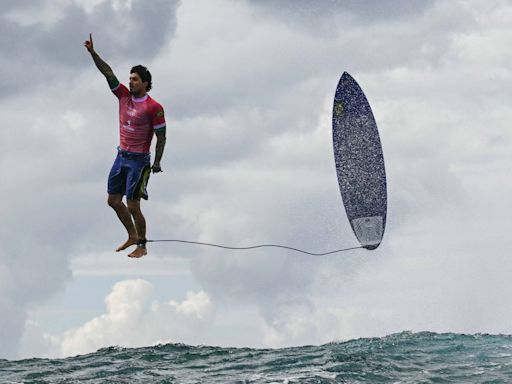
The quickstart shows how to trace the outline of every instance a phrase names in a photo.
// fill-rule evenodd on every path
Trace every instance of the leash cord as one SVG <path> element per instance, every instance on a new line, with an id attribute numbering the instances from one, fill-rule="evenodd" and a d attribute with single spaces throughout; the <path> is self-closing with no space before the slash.
<path id="1" fill-rule="evenodd" d="M 206 246 L 215 247 L 224 249 L 235 250 L 248 250 L 260 248 L 269 247 L 285 249 L 290 250 L 301 253 L 314 256 L 323 256 L 341 252 L 363 248 L 363 246 L 359 246 L 341 249 L 335 250 L 330 251 L 322 253 L 318 253 L 310 252 L 299 249 L 292 247 L 280 245 L 270 244 L 264 244 L 252 246 L 244 247 L 235 247 L 227 246 L 216 244 L 192 241 L 173 239 L 162 239 L 158 240 L 147 240 L 147 242 L 173 242 Z"/>

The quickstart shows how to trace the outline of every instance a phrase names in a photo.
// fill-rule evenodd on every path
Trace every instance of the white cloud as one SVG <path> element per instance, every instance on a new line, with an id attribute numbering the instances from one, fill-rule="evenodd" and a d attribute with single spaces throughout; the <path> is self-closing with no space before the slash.
<path id="1" fill-rule="evenodd" d="M 37 325 L 30 321 L 26 323 L 22 354 L 36 353 L 42 356 L 53 356 L 62 357 L 93 352 L 101 348 L 110 346 L 139 347 L 165 342 L 185 342 L 191 344 L 201 344 L 202 330 L 208 327 L 214 315 L 214 307 L 208 295 L 204 291 L 194 292 L 189 292 L 186 299 L 180 303 L 174 300 L 166 302 L 159 302 L 153 299 L 153 286 L 145 280 L 136 279 L 121 281 L 114 285 L 109 295 L 105 298 L 106 312 L 88 321 L 82 325 L 58 335 L 50 335 L 43 332 Z"/>
<path id="2" fill-rule="evenodd" d="M 211 309 L 211 303 L 208 295 L 202 291 L 197 293 L 191 293 L 187 294 L 187 299 L 181 303 L 179 303 L 173 300 L 169 302 L 169 305 L 174 306 L 176 310 L 176 312 L 187 316 L 194 316 L 200 319 L 208 315 Z"/>

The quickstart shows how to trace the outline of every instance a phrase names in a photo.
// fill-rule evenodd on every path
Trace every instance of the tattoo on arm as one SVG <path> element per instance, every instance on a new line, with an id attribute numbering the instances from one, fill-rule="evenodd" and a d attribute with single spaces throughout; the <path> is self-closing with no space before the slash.
<path id="1" fill-rule="evenodd" d="M 117 79 L 113 72 L 111 68 L 106 62 L 101 59 L 99 55 L 95 52 L 91 52 L 91 55 L 93 59 L 95 64 L 99 70 L 106 78 L 110 85 L 111 85 L 117 82 Z"/>
<path id="2" fill-rule="evenodd" d="M 166 141 L 165 131 L 160 133 L 156 133 L 157 137 L 156 149 L 155 158 L 155 163 L 159 164 L 162 157 Z"/>

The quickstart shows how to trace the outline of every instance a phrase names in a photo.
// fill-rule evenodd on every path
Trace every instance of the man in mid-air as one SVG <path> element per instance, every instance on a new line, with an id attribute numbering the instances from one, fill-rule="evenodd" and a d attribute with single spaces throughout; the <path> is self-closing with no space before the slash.
<path id="1" fill-rule="evenodd" d="M 148 199 L 146 187 L 151 170 L 155 173 L 162 171 L 160 164 L 166 141 L 166 126 L 162 106 L 150 97 L 147 93 L 152 87 L 152 80 L 150 72 L 144 66 L 138 65 L 132 68 L 129 77 L 129 89 L 119 82 L 109 65 L 103 61 L 95 51 L 91 33 L 89 39 L 85 41 L 84 45 L 91 55 L 97 68 L 106 78 L 111 90 L 119 100 L 120 142 L 117 155 L 108 178 L 108 203 L 115 211 L 118 217 L 128 232 L 128 240 L 115 250 L 120 251 L 136 244 L 136 249 L 127 256 L 132 257 L 141 257 L 147 254 L 146 245 L 146 223 L 140 207 L 140 198 Z M 157 138 L 155 158 L 152 167 L 150 163 L 150 146 L 154 134 Z M 126 198 L 126 206 L 122 201 L 124 194 Z"/>

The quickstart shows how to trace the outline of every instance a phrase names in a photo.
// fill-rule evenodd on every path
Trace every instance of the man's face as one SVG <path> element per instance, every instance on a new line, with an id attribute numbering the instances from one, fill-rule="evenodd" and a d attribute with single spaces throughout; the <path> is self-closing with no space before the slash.
<path id="1" fill-rule="evenodd" d="M 147 82 L 143 82 L 138 73 L 131 73 L 129 79 L 129 85 L 130 93 L 134 95 L 138 95 L 142 93 L 146 92 Z"/>

